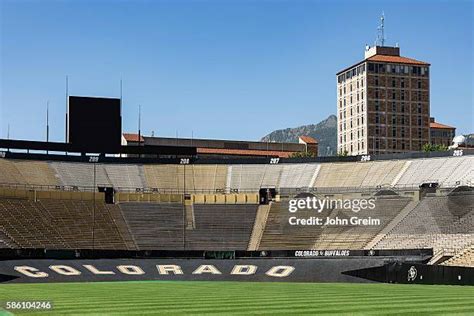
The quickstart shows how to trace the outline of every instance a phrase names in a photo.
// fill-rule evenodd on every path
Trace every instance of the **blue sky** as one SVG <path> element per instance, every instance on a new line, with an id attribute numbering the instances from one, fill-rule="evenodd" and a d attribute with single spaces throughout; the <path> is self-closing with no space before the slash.
<path id="1" fill-rule="evenodd" d="M 51 140 L 64 141 L 65 75 L 69 76 L 70 94 L 118 97 L 120 77 L 124 85 L 123 130 L 137 131 L 138 104 L 142 106 L 142 133 L 168 136 L 193 137 L 256 140 L 273 130 L 318 122 L 336 111 L 336 72 L 362 59 L 365 44 L 373 44 L 380 14 L 385 11 L 387 44 L 400 44 L 402 55 L 431 63 L 431 111 L 438 121 L 458 127 L 458 133 L 474 132 L 473 97 L 473 5 L 470 1 L 173 1 L 24 1 L 0 0 L 1 53 L 0 58 L 0 137 L 5 137 L 10 123 L 10 138 L 45 139 L 45 109 L 48 99 L 50 104 Z"/>

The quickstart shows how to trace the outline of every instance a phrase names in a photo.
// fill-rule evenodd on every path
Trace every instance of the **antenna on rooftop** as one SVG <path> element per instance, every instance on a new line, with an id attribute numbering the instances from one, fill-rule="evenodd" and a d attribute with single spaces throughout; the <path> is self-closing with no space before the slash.
<path id="1" fill-rule="evenodd" d="M 384 46 L 385 42 L 384 23 L 385 18 L 384 13 L 383 11 L 382 14 L 380 18 L 380 24 L 377 29 L 377 36 L 376 45 L 380 46 Z"/>

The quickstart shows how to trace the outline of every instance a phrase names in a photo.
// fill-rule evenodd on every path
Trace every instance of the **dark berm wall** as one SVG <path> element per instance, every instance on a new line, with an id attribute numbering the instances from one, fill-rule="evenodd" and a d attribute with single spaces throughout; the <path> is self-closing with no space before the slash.
<path id="1" fill-rule="evenodd" d="M 0 261 L 0 283 L 29 283 L 119 281 L 146 280 L 216 281 L 291 282 L 326 282 L 363 283 L 374 282 L 420 284 L 474 285 L 474 268 L 468 268 L 426 265 L 418 263 L 396 262 L 387 257 L 361 258 L 354 257 L 341 259 L 296 259 L 292 258 L 276 259 L 238 259 L 234 260 L 182 259 L 92 259 L 64 260 L 42 259 L 10 260 Z"/>
<path id="2" fill-rule="evenodd" d="M 350 259 L 248 259 L 226 260 L 186 259 L 116 259 L 52 260 L 48 259 L 30 260 L 12 260 L 0 261 L 0 279 L 7 283 L 30 282 L 38 283 L 53 282 L 114 281 L 141 280 L 210 280 L 223 281 L 310 282 L 374 282 L 369 280 L 342 274 L 343 271 L 373 267 L 382 265 L 387 261 L 381 258 L 359 259 L 352 258 Z M 28 276 L 17 271 L 22 269 L 37 277 Z M 135 274 L 121 273 L 120 268 Z M 159 268 L 171 271 L 165 274 Z M 54 269 L 63 271 L 66 275 L 54 271 Z"/>

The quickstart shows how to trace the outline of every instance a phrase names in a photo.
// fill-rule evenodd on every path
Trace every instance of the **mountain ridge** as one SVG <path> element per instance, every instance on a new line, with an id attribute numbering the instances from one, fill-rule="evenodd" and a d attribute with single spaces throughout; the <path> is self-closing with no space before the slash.
<path id="1" fill-rule="evenodd" d="M 318 156 L 334 156 L 337 152 L 337 117 L 334 115 L 330 115 L 325 119 L 316 124 L 303 125 L 292 128 L 286 128 L 273 131 L 261 138 L 261 142 L 298 142 L 298 137 L 303 135 L 312 137 L 318 140 Z"/>

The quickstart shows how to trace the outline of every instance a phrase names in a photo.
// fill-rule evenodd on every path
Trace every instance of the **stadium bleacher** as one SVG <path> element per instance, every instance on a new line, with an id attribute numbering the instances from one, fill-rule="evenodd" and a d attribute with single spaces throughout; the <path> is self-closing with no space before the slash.
<path id="1" fill-rule="evenodd" d="M 451 258 L 440 264 L 444 265 L 454 266 L 469 267 L 474 267 L 474 245 L 470 245 L 470 246 L 466 248 Z"/>
<path id="2" fill-rule="evenodd" d="M 53 162 L 51 162 L 50 165 L 54 169 L 55 173 L 59 179 L 60 183 L 65 186 L 73 186 L 83 188 L 89 188 L 93 187 L 94 183 L 94 164 L 86 163 Z M 95 182 L 97 186 L 110 186 L 112 185 L 102 164 L 95 164 Z"/>
<path id="3" fill-rule="evenodd" d="M 433 248 L 435 252 L 449 250 L 455 254 L 474 242 L 474 211 L 473 209 L 474 197 L 471 193 L 464 196 L 430 196 L 422 199 L 414 209 L 396 224 L 393 229 L 372 248 L 381 249 L 404 249 Z"/>
<path id="4" fill-rule="evenodd" d="M 184 225 L 183 216 L 183 205 L 174 203 L 158 204 L 160 203 L 150 203 L 130 202 L 128 203 L 120 203 L 120 208 L 127 224 L 134 239 L 137 249 L 142 250 L 164 250 L 183 249 L 183 229 Z"/>
<path id="5" fill-rule="evenodd" d="M 468 260 L 474 239 L 474 198 L 471 190 L 455 194 L 450 192 L 455 188 L 472 185 L 474 178 L 474 156 L 466 156 L 363 162 L 291 163 L 272 164 L 206 164 L 186 165 L 91 163 L 6 159 L 0 159 L 0 248 L 31 248 L 72 249 L 92 247 L 92 226 L 94 226 L 94 247 L 98 249 L 156 250 L 274 250 L 297 249 L 388 249 L 431 248 L 447 264 Z M 375 227 L 327 227 L 307 226 L 289 227 L 288 222 L 288 196 L 279 197 L 268 205 L 258 206 L 258 194 L 261 187 L 317 192 L 322 199 L 326 188 L 334 194 L 348 194 L 375 197 L 378 205 L 371 215 L 382 220 L 382 225 Z M 93 188 L 95 167 L 96 185 L 113 187 L 116 192 L 115 204 L 106 204 L 102 195 L 98 198 L 90 192 Z M 418 186 L 425 182 L 438 182 L 441 188 L 436 192 L 421 196 Z M 352 213 L 338 209 L 331 209 L 329 217 L 348 218 Z M 301 210 L 300 217 L 314 215 Z M 404 195 L 404 189 L 411 191 Z"/>
<path id="6" fill-rule="evenodd" d="M 116 225 L 117 219 L 111 216 L 110 209 L 118 206 L 95 203 L 95 214 L 92 213 L 93 206 L 91 201 L 84 201 L 46 200 L 34 201 L 19 199 L 0 198 L 0 210 L 1 214 L 0 229 L 6 231 L 15 244 L 22 248 L 76 249 L 92 248 L 92 230 L 94 226 L 94 248 L 101 249 L 129 249 Z"/>
<path id="7" fill-rule="evenodd" d="M 195 228 L 186 230 L 185 239 L 186 237 L 186 249 L 191 250 L 232 250 L 239 249 L 243 250 L 247 249 L 256 215 L 257 205 L 235 204 L 235 205 L 213 204 L 215 205 L 194 205 Z"/>

